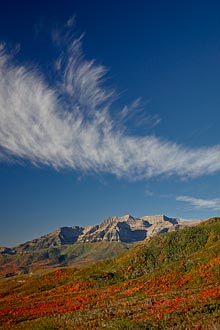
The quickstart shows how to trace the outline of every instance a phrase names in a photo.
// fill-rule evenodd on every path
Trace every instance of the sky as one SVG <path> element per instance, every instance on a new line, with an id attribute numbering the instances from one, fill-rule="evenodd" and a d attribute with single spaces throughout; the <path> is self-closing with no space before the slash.
<path id="1" fill-rule="evenodd" d="M 159 214 L 186 219 L 206 219 L 220 214 L 220 143 L 219 138 L 220 100 L 220 4 L 216 1 L 134 1 L 112 0 L 18 1 L 12 0 L 1 4 L 0 21 L 0 246 L 12 246 L 40 236 L 63 226 L 85 226 L 99 223 L 109 216 L 130 214 L 136 217 Z"/>

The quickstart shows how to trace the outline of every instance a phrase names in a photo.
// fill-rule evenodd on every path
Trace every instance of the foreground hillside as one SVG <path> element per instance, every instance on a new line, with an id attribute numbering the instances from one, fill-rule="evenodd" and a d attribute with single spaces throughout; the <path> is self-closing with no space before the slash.
<path id="1" fill-rule="evenodd" d="M 92 328 L 103 329 L 220 329 L 220 218 L 215 218 L 202 223 L 198 226 L 153 237 L 133 247 L 121 257 L 97 263 L 90 266 L 78 268 L 64 268 L 32 275 L 23 275 L 1 280 L 0 285 L 0 311 L 1 329 L 88 329 Z"/>

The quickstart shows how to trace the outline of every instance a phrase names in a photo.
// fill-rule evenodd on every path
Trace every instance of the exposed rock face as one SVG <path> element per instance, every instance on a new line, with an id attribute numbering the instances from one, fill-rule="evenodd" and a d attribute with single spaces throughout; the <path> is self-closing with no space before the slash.
<path id="1" fill-rule="evenodd" d="M 139 218 L 134 218 L 130 215 L 126 215 L 121 217 L 110 217 L 103 221 L 100 225 L 88 228 L 90 229 L 85 228 L 82 235 L 79 236 L 78 241 L 81 242 L 113 241 L 119 241 L 129 243 L 133 242 L 140 241 L 153 236 L 171 231 L 174 231 L 184 227 L 198 224 L 201 221 L 184 221 L 177 218 L 170 218 L 163 215 L 146 216 Z"/>
<path id="2" fill-rule="evenodd" d="M 81 235 L 83 232 L 83 228 L 81 227 L 75 226 L 73 227 L 62 227 L 60 228 L 59 237 L 61 244 L 62 245 L 67 244 L 71 244 L 75 243 L 78 239 L 79 235 Z"/>
<path id="3" fill-rule="evenodd" d="M 58 246 L 68 244 L 72 244 L 76 242 L 77 242 L 78 238 L 83 232 L 84 228 L 77 226 L 73 226 L 75 227 L 63 227 L 59 228 L 53 232 L 50 233 L 33 240 L 20 245 L 16 248 L 17 251 L 21 250 L 23 251 L 28 250 L 26 251 L 33 250 Z"/>
<path id="4" fill-rule="evenodd" d="M 106 219 L 98 225 L 84 228 L 78 226 L 70 227 L 62 227 L 51 233 L 20 245 L 16 248 L 16 252 L 29 250 L 33 250 L 81 242 L 117 241 L 127 243 L 137 242 L 156 235 L 172 231 L 178 230 L 184 227 L 190 226 L 194 226 L 201 222 L 201 220 L 188 221 L 184 221 L 177 218 L 170 218 L 164 215 L 145 216 L 140 218 L 135 218 L 130 215 L 126 215 L 120 217 L 114 216 Z M 4 248 L 0 253 L 11 253 L 15 250 Z"/>
<path id="5" fill-rule="evenodd" d="M 145 224 L 145 221 L 141 219 L 136 219 L 129 215 L 124 216 L 120 217 L 113 216 L 115 217 L 110 217 L 105 220 L 99 225 L 94 227 L 89 232 L 85 227 L 84 235 L 79 236 L 78 241 L 83 242 L 109 241 L 119 241 L 128 243 L 138 241 L 144 240 L 147 236 L 146 229 L 148 226 L 148 224 Z"/>

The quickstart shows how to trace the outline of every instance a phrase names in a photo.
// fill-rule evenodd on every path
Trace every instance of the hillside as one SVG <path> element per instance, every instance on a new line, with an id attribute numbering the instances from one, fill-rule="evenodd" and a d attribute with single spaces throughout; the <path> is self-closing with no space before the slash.
<path id="1" fill-rule="evenodd" d="M 88 264 L 118 256 L 126 251 L 132 244 L 117 242 L 86 242 L 84 243 L 80 243 L 64 245 L 39 249 L 35 249 L 27 251 L 23 251 L 19 249 L 14 253 L 0 253 L 0 277 L 11 277 L 20 274 L 32 273 L 38 270 L 54 268 L 74 265 L 79 266 L 83 264 Z"/>
<path id="2" fill-rule="evenodd" d="M 17 276 L 0 280 L 0 317 L 2 321 L 1 329 L 88 329 L 92 328 L 101 329 L 191 329 L 202 330 L 219 329 L 220 319 L 220 218 L 213 218 L 194 227 L 153 237 L 131 248 L 121 256 L 117 258 L 78 268 L 65 268 L 37 274 Z"/>

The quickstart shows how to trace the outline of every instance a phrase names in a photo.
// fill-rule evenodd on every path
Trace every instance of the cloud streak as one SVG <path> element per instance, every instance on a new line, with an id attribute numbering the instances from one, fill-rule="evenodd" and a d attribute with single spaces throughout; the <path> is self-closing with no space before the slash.
<path id="1" fill-rule="evenodd" d="M 209 200 L 196 198 L 188 196 L 179 196 L 175 199 L 178 201 L 180 201 L 188 203 L 193 207 L 197 209 L 204 209 L 220 210 L 220 199 L 213 199 Z"/>
<path id="2" fill-rule="evenodd" d="M 85 59 L 81 49 L 82 37 L 72 40 L 71 35 L 68 33 L 63 36 L 54 33 L 54 39 L 61 48 L 60 54 L 54 63 L 54 83 L 49 85 L 45 76 L 33 68 L 16 64 L 13 57 L 7 50 L 6 46 L 2 44 L 0 48 L 0 162 L 27 160 L 37 166 L 48 166 L 58 169 L 67 168 L 84 172 L 99 172 L 110 173 L 120 177 L 126 177 L 132 179 L 140 179 L 163 175 L 177 175 L 183 177 L 193 177 L 210 174 L 220 171 L 220 146 L 205 147 L 194 149 L 184 146 L 153 136 L 141 136 L 128 134 L 121 124 L 122 120 L 130 119 L 129 107 L 123 108 L 117 117 L 110 114 L 115 98 L 114 92 L 104 87 L 105 67 Z M 131 106 L 133 112 L 134 102 Z M 68 28 L 72 24 L 68 23 Z"/>

